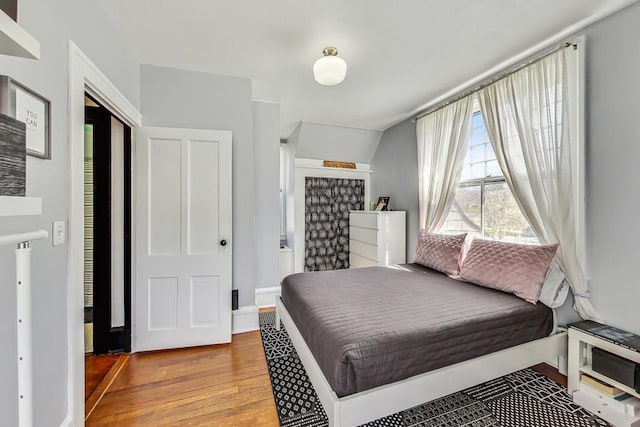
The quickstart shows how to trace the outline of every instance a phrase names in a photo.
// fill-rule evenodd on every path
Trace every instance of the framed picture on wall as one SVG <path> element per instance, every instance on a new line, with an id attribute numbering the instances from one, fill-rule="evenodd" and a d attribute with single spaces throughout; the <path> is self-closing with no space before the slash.
<path id="1" fill-rule="evenodd" d="M 43 159 L 51 159 L 50 143 L 50 101 L 23 85 L 7 76 L 0 76 L 0 112 L 26 124 L 26 154 Z"/>

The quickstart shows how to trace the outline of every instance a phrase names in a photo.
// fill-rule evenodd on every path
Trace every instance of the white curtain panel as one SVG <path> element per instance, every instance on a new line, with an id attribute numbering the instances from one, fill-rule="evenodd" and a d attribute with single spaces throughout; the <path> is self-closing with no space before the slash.
<path id="1" fill-rule="evenodd" d="M 577 255 L 576 234 L 576 208 L 572 194 L 576 185 L 573 171 L 576 165 L 572 164 L 572 143 L 569 130 L 570 125 L 567 95 L 566 49 L 562 49 L 481 90 L 477 94 L 491 142 L 506 180 L 521 210 L 539 239 L 544 243 L 559 242 L 560 248 L 557 257 L 575 295 L 574 309 L 585 319 L 600 320 L 588 297 L 588 291 L 583 267 Z"/>
<path id="2" fill-rule="evenodd" d="M 459 184 L 463 161 L 470 136 L 473 109 L 473 96 L 468 96 L 417 120 L 417 141 L 418 155 L 420 228 L 430 232 L 436 232 L 441 228 L 445 221 L 453 202 L 456 190 Z"/>

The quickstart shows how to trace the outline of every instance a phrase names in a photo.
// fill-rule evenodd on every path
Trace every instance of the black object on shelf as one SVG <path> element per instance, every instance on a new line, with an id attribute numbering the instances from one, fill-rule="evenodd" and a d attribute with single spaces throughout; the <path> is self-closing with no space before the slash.
<path id="1" fill-rule="evenodd" d="M 620 383 L 637 390 L 640 386 L 636 382 L 636 378 L 640 370 L 640 366 L 632 361 L 619 356 L 604 350 L 597 347 L 592 347 L 592 367 L 593 371 L 597 372 Z"/>

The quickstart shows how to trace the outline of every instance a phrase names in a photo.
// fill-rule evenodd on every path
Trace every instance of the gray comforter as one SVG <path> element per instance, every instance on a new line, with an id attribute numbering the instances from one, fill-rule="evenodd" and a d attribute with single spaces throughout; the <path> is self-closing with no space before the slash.
<path id="1" fill-rule="evenodd" d="M 553 311 L 542 304 L 533 305 L 513 295 L 454 280 L 443 274 L 415 264 L 397 266 L 295 274 L 285 278 L 282 287 L 282 301 L 291 315 L 329 383 L 338 396 L 344 396 L 393 382 L 432 370 L 547 336 L 553 328 Z"/>

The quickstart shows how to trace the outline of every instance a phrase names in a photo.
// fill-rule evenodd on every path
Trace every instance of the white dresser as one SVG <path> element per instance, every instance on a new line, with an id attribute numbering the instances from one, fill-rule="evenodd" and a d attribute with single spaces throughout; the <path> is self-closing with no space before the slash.
<path id="1" fill-rule="evenodd" d="M 355 268 L 379 265 L 400 264 L 406 262 L 405 229 L 405 211 L 350 211 L 350 268 Z"/>

